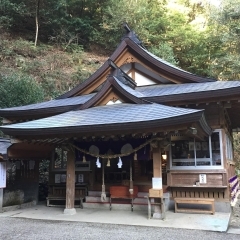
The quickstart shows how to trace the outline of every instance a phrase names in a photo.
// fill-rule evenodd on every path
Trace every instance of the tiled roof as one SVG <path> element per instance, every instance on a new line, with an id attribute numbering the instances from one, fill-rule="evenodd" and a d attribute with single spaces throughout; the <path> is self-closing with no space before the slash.
<path id="1" fill-rule="evenodd" d="M 215 81 L 217 82 L 196 83 L 173 84 L 163 85 L 165 84 L 159 85 L 154 85 L 141 87 L 137 87 L 135 90 L 141 93 L 146 97 L 163 96 L 173 95 L 190 93 L 201 92 L 207 92 L 212 91 L 212 92 L 220 90 L 233 88 L 240 87 L 240 81 Z"/>
<path id="2" fill-rule="evenodd" d="M 235 89 L 240 88 L 240 81 L 222 81 L 199 83 L 195 83 L 173 84 L 166 84 L 136 87 L 134 91 L 134 89 L 126 85 L 116 77 L 113 77 L 121 87 L 132 95 L 138 98 L 143 99 L 157 97 L 172 96 L 170 97 L 179 96 L 184 94 L 197 93 L 205 93 L 210 92 L 214 97 L 214 92 L 218 93 L 219 90 Z M 17 107 L 10 108 L 0 109 L 0 116 L 11 112 L 13 113 L 17 111 L 19 112 L 26 112 L 32 110 L 35 112 L 39 111 L 43 111 L 44 109 L 48 109 L 48 110 L 56 108 L 81 105 L 85 103 L 93 97 L 96 93 L 85 95 L 63 99 L 58 99 L 40 103 Z M 66 109 L 64 112 L 72 110 L 73 109 Z"/>
<path id="3" fill-rule="evenodd" d="M 95 107 L 84 110 L 72 111 L 54 116 L 37 120 L 21 123 L 8 125 L 0 127 L 3 129 L 29 129 L 27 130 L 35 129 L 58 128 L 74 127 L 79 126 L 90 126 L 103 125 L 114 124 L 133 123 L 149 121 L 168 119 L 181 116 L 194 114 L 199 113 L 201 114 L 202 110 L 171 107 L 158 104 L 117 104 L 113 105 L 108 105 Z"/>
<path id="4" fill-rule="evenodd" d="M 17 111 L 32 110 L 49 108 L 53 108 L 65 106 L 71 106 L 76 105 L 83 104 L 86 102 L 96 94 L 94 93 L 92 94 L 84 95 L 80 96 L 63 99 L 52 100 L 40 103 L 32 104 L 23 106 L 8 108 L 0 109 L 0 113 L 3 111 Z"/>
<path id="5" fill-rule="evenodd" d="M 120 81 L 119 81 L 117 77 L 114 77 L 114 78 L 121 87 L 128 92 L 134 96 L 139 98 L 144 97 L 146 96 L 140 92 L 135 90 L 128 86 L 124 84 Z"/>

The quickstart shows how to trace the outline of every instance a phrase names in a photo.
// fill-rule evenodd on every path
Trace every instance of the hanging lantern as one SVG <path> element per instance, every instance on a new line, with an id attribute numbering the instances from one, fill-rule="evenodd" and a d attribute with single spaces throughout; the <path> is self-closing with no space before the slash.
<path id="1" fill-rule="evenodd" d="M 122 162 L 121 157 L 119 157 L 119 161 L 117 165 L 118 165 L 118 168 L 122 168 Z"/>
<path id="2" fill-rule="evenodd" d="M 134 159 L 136 162 L 137 158 L 137 153 L 135 151 L 134 155 Z"/>
<path id="3" fill-rule="evenodd" d="M 167 155 L 165 151 L 164 150 L 164 154 L 162 154 L 162 159 L 165 160 L 167 159 Z"/>
<path id="4" fill-rule="evenodd" d="M 105 166 L 110 167 L 110 159 L 108 157 L 107 165 Z"/>
<path id="5" fill-rule="evenodd" d="M 86 163 L 86 158 L 84 154 L 83 157 L 83 162 Z"/>

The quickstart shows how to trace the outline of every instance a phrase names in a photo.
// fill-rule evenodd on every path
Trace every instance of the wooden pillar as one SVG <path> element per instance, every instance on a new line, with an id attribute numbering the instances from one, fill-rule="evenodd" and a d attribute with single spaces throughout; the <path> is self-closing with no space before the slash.
<path id="1" fill-rule="evenodd" d="M 75 155 L 74 151 L 70 150 L 69 150 L 67 154 L 67 165 L 66 184 L 66 206 L 64 210 L 64 214 L 72 215 L 76 213 L 76 211 L 74 207 L 75 199 Z"/>
<path id="2" fill-rule="evenodd" d="M 159 145 L 158 146 L 157 148 L 153 148 L 153 177 L 156 178 L 162 178 L 162 164 L 161 149 Z M 156 198 L 155 197 L 154 202 L 158 204 L 159 205 L 155 205 L 154 209 L 153 218 L 159 219 L 162 218 L 161 206 L 160 204 L 162 200 L 160 198 Z"/>
<path id="3" fill-rule="evenodd" d="M 160 147 L 156 147 L 158 148 L 153 148 L 153 177 L 157 178 L 161 178 L 162 176 L 162 170 L 161 151 Z"/>

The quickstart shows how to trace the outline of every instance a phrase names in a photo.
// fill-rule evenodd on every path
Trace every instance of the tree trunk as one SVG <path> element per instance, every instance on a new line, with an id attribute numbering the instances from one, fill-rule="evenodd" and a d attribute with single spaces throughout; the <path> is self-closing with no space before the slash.
<path id="1" fill-rule="evenodd" d="M 38 19 L 39 17 L 39 11 L 40 1 L 42 0 L 36 0 L 36 13 L 35 18 L 36 26 L 36 30 L 35 41 L 34 45 L 36 48 L 38 39 L 39 25 Z"/>

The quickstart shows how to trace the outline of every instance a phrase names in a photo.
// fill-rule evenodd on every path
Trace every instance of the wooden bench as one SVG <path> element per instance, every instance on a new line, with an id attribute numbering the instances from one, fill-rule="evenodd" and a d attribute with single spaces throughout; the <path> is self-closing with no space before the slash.
<path id="1" fill-rule="evenodd" d="M 175 204 L 175 212 L 182 212 L 187 213 L 185 212 L 192 213 L 208 213 L 215 214 L 215 210 L 214 199 L 210 198 L 174 198 Z M 198 208 L 191 208 L 191 206 L 188 207 L 190 208 L 179 208 L 178 204 L 182 204 L 199 205 L 210 205 L 211 207 L 211 209 L 210 210 Z"/>
<path id="2" fill-rule="evenodd" d="M 46 197 L 47 202 L 47 206 L 49 207 L 54 206 L 60 206 L 58 205 L 53 203 L 55 200 L 55 202 L 60 201 L 66 201 L 66 187 L 64 186 L 60 186 L 52 185 L 50 189 L 50 192 L 47 198 Z M 79 201 L 79 207 L 82 208 L 83 208 L 83 201 L 87 193 L 87 188 L 85 187 L 80 186 L 76 186 L 75 189 L 75 201 Z"/>
<path id="3" fill-rule="evenodd" d="M 53 201 L 66 201 L 66 195 L 65 197 L 63 196 L 49 196 L 45 199 L 47 200 L 47 205 L 48 207 L 55 206 L 59 206 L 61 205 L 57 205 L 50 202 Z M 79 201 L 79 207 L 82 208 L 83 208 L 83 201 L 85 197 L 86 196 L 78 196 L 80 197 L 75 197 L 75 201 Z"/>
<path id="4" fill-rule="evenodd" d="M 110 186 L 110 191 L 109 189 L 110 195 L 109 199 L 110 203 L 110 211 L 112 208 L 112 199 L 127 199 L 131 200 L 131 211 L 133 211 L 133 200 L 137 197 L 138 191 L 138 187 L 136 186 L 133 187 L 133 194 L 130 194 L 129 190 L 129 186 Z"/>

